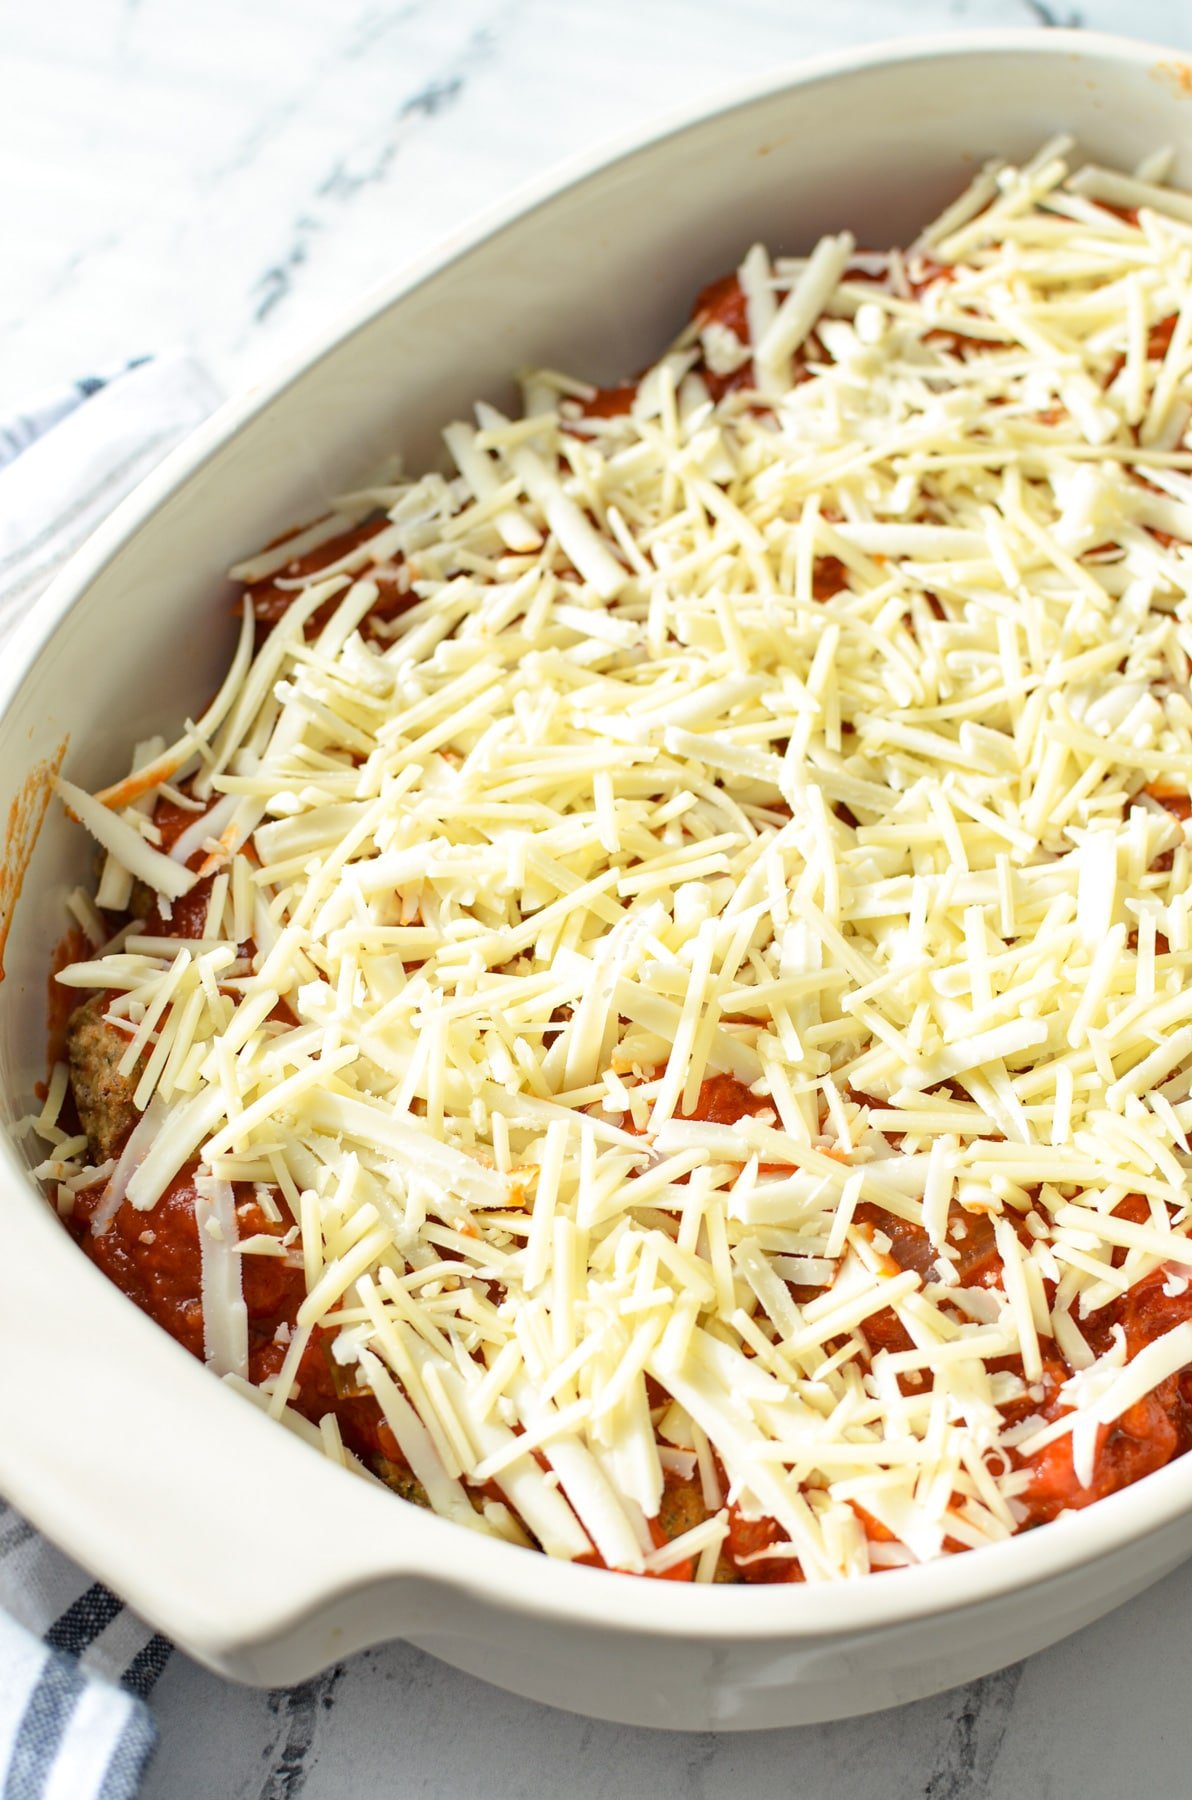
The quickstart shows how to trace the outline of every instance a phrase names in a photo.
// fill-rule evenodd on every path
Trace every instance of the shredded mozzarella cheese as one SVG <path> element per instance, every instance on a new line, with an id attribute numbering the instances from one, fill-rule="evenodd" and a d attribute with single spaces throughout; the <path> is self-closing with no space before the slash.
<path id="1" fill-rule="evenodd" d="M 732 1504 L 775 1520 L 807 1578 L 836 1578 L 1006 1534 L 1025 1480 L 1005 1418 L 1055 1357 L 1087 1372 L 1097 1311 L 1160 1266 L 1187 1268 L 1192 962 L 1184 825 L 1163 802 L 1192 785 L 1192 551 L 1192 455 L 1188 197 L 1089 167 L 1068 179 L 1065 144 L 1053 144 L 1021 172 L 992 165 L 905 257 L 859 259 L 845 233 L 791 265 L 751 249 L 739 273 L 748 335 L 699 319 L 618 412 L 586 412 L 580 385 L 536 376 L 524 419 L 483 407 L 446 433 L 456 474 L 403 481 L 384 494 L 390 525 L 337 570 L 294 581 L 295 603 L 253 660 L 242 645 L 216 707 L 148 770 L 196 767 L 213 806 L 166 855 L 152 845 L 128 782 L 95 799 L 62 781 L 62 796 L 120 869 L 176 899 L 196 882 L 184 860 L 215 839 L 221 885 L 198 944 L 135 939 L 65 973 L 75 985 L 108 988 L 149 1066 L 136 1093 L 147 1113 L 111 1177 L 104 1219 L 124 1196 L 148 1212 L 188 1159 L 203 1169 L 203 1302 L 209 1360 L 224 1374 L 247 1373 L 228 1232 L 231 1181 L 265 1181 L 299 1228 L 308 1289 L 298 1328 L 333 1332 L 438 1510 L 481 1531 L 509 1527 L 470 1506 L 463 1483 L 492 1479 L 548 1552 L 660 1573 L 690 1555 L 710 1579 Z M 1184 1324 L 1099 1386 L 1074 1377 L 1061 1403 L 1094 1430 L 1192 1357 Z M 675 1467 L 696 1467 L 710 1517 L 659 1551 L 646 1526 Z M 370 572 L 399 560 L 405 610 L 366 632 Z M 239 569 L 259 581 L 334 534 L 327 522 Z M 967 1280 L 966 1245 L 992 1212 L 998 1281 Z M 698 1116 L 709 1083 L 732 1099 L 730 1115 Z M 898 1266 L 901 1227 L 928 1247 L 922 1260 Z M 343 612 L 311 640 L 302 623 L 331 602 Z M 289 1354 L 273 1410 L 284 1409 L 302 1347 Z M 1128 1193 L 1149 1204 L 1145 1226 L 1117 1216 Z M 880 1317 L 910 1349 L 875 1349 Z M 897 1542 L 868 1544 L 857 1508 Z"/>

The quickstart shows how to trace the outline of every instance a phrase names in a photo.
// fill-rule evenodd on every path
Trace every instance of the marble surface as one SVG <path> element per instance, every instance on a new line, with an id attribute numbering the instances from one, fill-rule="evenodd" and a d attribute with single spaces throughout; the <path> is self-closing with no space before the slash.
<path id="1" fill-rule="evenodd" d="M 466 216 L 547 166 L 734 78 L 835 45 L 932 29 L 1080 23 L 1192 48 L 1191 0 L 1054 0 L 516 0 L 62 0 L 53 8 L 0 0 L 6 58 L 0 148 L 0 412 L 65 379 L 149 351 L 180 345 L 198 355 L 223 390 L 233 391 L 300 347 L 364 289 Z M 1192 1564 L 1120 1613 L 1028 1663 L 955 1693 L 863 1721 L 747 1737 L 661 1734 L 600 1725 L 511 1699 L 399 1644 L 368 1654 L 289 1694 L 235 1689 L 175 1654 L 154 1697 L 162 1737 L 146 1800 L 325 1800 L 390 1795 L 441 1797 L 481 1790 L 496 1800 L 566 1791 L 575 1799 L 798 1795 L 809 1800 L 1116 1800 L 1136 1787 L 1161 1800 L 1188 1793 L 1192 1738 L 1186 1679 Z"/>

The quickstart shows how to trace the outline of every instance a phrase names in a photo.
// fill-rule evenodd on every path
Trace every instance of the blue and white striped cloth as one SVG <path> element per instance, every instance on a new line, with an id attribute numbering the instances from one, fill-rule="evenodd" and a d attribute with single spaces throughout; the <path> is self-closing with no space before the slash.
<path id="1" fill-rule="evenodd" d="M 114 1596 L 41 1538 L 20 1516 L 0 1502 L 0 1766 L 0 1793 L 8 1800 L 122 1800 L 135 1794 L 157 1738 L 145 1701 L 171 1652 L 168 1641 L 150 1630 Z"/>
<path id="2" fill-rule="evenodd" d="M 53 389 L 29 399 L 18 411 L 0 420 L 0 467 L 13 460 L 83 403 L 122 375 L 153 360 L 148 357 L 140 357 L 102 373 L 78 378 L 66 386 Z"/>
<path id="3" fill-rule="evenodd" d="M 132 1800 L 157 1740 L 146 1701 L 171 1652 L 170 1644 L 38 1534 L 28 1523 L 0 1499 L 0 1800 Z M 118 370 L 86 378 L 0 419 L 0 646 L 63 562 L 125 494 L 213 407 L 219 397 L 205 373 L 189 357 L 178 355 L 135 361 Z"/>
<path id="4" fill-rule="evenodd" d="M 60 390 L 39 396 L 9 416 L 0 415 L 0 640 L 25 612 L 61 565 L 130 490 L 218 403 L 219 395 L 203 369 L 188 355 L 176 353 L 135 360 L 119 369 L 79 380 Z"/>

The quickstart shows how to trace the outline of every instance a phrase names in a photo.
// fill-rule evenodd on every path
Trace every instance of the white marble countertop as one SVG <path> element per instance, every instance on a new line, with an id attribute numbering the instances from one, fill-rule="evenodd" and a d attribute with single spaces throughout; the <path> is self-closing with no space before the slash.
<path id="1" fill-rule="evenodd" d="M 300 346 L 360 292 L 469 214 L 554 162 L 731 79 L 807 53 L 872 38 L 935 29 L 1082 23 L 1192 48 L 1190 0 L 1057 0 L 484 0 L 63 0 L 49 9 L 0 0 L 6 47 L 5 103 L 0 116 L 0 411 L 64 380 L 148 351 L 183 345 L 231 392 Z M 1021 1666 L 946 1696 L 866 1720 L 748 1737 L 665 1734 L 596 1724 L 510 1698 L 399 1644 L 363 1656 L 296 1691 L 267 1695 L 229 1686 L 175 1654 L 153 1698 L 163 1740 L 145 1792 L 149 1800 L 334 1800 L 382 1795 L 454 1796 L 477 1788 L 497 1800 L 566 1790 L 577 1800 L 650 1793 L 656 1800 L 746 1792 L 821 1800 L 1116 1800 L 1136 1787 L 1162 1800 L 1191 1791 L 1192 1727 L 1186 1680 L 1192 1564 L 1113 1618 Z"/>

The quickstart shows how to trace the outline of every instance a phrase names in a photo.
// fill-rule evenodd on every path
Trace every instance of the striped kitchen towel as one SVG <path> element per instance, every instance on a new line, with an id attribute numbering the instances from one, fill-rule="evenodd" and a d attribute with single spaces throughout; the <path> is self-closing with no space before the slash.
<path id="1" fill-rule="evenodd" d="M 146 1701 L 172 1647 L 0 1501 L 0 1796 L 5 1800 L 124 1800 L 136 1794 L 157 1735 Z M 218 395 L 203 370 L 189 357 L 179 355 L 139 360 L 42 398 L 0 422 L 0 646 L 68 556 L 139 480 L 217 404 Z"/>
<path id="2" fill-rule="evenodd" d="M 151 361 L 150 357 L 139 357 L 104 372 L 79 378 L 65 386 L 47 391 L 25 402 L 18 411 L 0 420 L 0 467 L 13 460 L 80 405 L 120 376 Z"/>
<path id="3" fill-rule="evenodd" d="M 0 1755 L 0 1790 L 6 1800 L 118 1800 L 135 1795 L 156 1740 L 156 1732 L 145 1700 L 170 1653 L 170 1645 L 36 1533 L 27 1522 L 0 1501 Z"/>
<path id="4" fill-rule="evenodd" d="M 188 354 L 176 353 L 135 360 L 116 371 L 79 380 L 61 391 L 40 397 L 8 417 L 0 417 L 0 638 L 15 625 L 68 556 L 158 462 L 217 405 L 219 396 L 206 372 Z"/>

